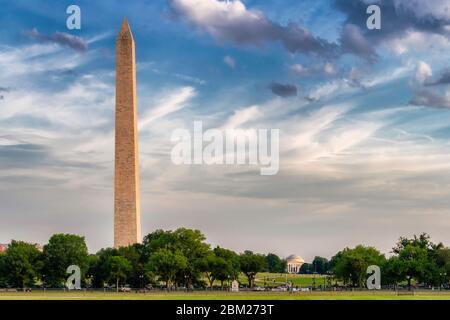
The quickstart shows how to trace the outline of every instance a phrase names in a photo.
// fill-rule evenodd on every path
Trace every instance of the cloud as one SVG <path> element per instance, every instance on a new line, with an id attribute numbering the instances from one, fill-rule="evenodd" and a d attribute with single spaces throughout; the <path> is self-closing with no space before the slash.
<path id="1" fill-rule="evenodd" d="M 437 48 L 442 48 L 442 51 L 446 52 L 446 48 L 450 46 L 450 38 L 448 35 L 436 34 L 432 34 L 428 32 L 422 31 L 418 31 L 411 29 L 404 33 L 395 37 L 388 38 L 384 40 L 384 44 L 387 49 L 394 52 L 397 55 L 402 55 L 407 53 L 411 51 L 416 52 L 428 52 L 432 51 Z"/>
<path id="2" fill-rule="evenodd" d="M 340 47 L 341 53 L 350 53 L 361 57 L 372 63 L 376 61 L 378 57 L 377 50 L 381 44 L 398 55 L 404 54 L 410 50 L 419 51 L 428 51 L 441 48 L 445 53 L 450 44 L 449 38 L 450 34 L 450 20 L 447 14 L 442 14 L 449 11 L 447 0 L 432 2 L 395 0 L 391 1 L 380 1 L 376 3 L 381 7 L 382 23 L 380 31 L 367 30 L 366 25 L 366 7 L 374 2 L 364 0 L 334 0 L 335 6 L 347 16 L 340 38 Z"/>
<path id="3" fill-rule="evenodd" d="M 223 60 L 224 63 L 232 69 L 235 69 L 236 65 L 236 62 L 234 58 L 230 56 L 225 56 Z"/>
<path id="4" fill-rule="evenodd" d="M 428 90 L 421 90 L 416 93 L 410 102 L 411 105 L 422 106 L 434 107 L 441 108 L 450 108 L 450 92 L 447 92 L 446 95 L 441 95 L 435 92 Z"/>
<path id="5" fill-rule="evenodd" d="M 189 86 L 181 88 L 177 91 L 172 93 L 168 96 L 167 96 L 154 107 L 141 117 L 139 124 L 139 130 L 144 129 L 151 123 L 156 120 L 166 116 L 170 114 L 180 110 L 186 106 L 187 102 L 195 96 L 196 92 L 194 88 Z"/>
<path id="6" fill-rule="evenodd" d="M 342 53 L 347 53 L 356 55 L 364 58 L 369 61 L 374 62 L 377 58 L 377 54 L 371 43 L 367 39 L 359 27 L 353 24 L 346 24 L 343 29 L 341 36 L 341 47 L 340 49 Z"/>
<path id="7" fill-rule="evenodd" d="M 198 78 L 187 75 L 176 73 L 175 72 L 174 76 L 179 79 L 185 81 L 190 82 L 195 84 L 204 85 L 206 84 L 206 81 Z"/>
<path id="8" fill-rule="evenodd" d="M 419 0 L 394 0 L 394 5 L 397 10 L 401 15 L 402 13 L 409 14 L 413 14 L 417 20 L 424 20 L 429 19 L 443 23 L 450 21 L 450 3 L 446 0 L 434 0 L 430 2 L 426 2 Z M 427 23 L 425 21 L 421 23 Z"/>
<path id="9" fill-rule="evenodd" d="M 323 70 L 324 74 L 329 76 L 333 76 L 337 74 L 336 66 L 331 63 L 326 63 L 324 66 Z"/>
<path id="10" fill-rule="evenodd" d="M 339 73 L 336 67 L 333 63 L 327 62 L 324 65 L 320 64 L 309 67 L 306 67 L 300 64 L 295 64 L 289 67 L 289 69 L 294 75 L 299 76 L 323 76 L 330 77 L 335 76 Z"/>
<path id="11" fill-rule="evenodd" d="M 429 80 L 426 84 L 426 85 L 431 86 L 443 85 L 447 85 L 450 84 L 450 69 L 448 69 L 443 71 L 438 79 L 434 80 Z"/>
<path id="12" fill-rule="evenodd" d="M 113 86 L 109 83 L 103 82 L 97 73 L 98 77 L 83 77 L 61 89 L 50 94 L 43 85 L 40 90 L 25 88 L 21 89 L 19 88 L 10 92 L 8 97 L 9 103 L 0 109 L 0 120 L 18 120 L 25 117 L 44 120 L 50 124 L 46 126 L 62 128 L 69 133 L 72 130 L 81 130 L 81 128 L 91 128 L 104 125 L 108 118 L 104 116 L 113 102 L 114 93 Z M 90 116 L 86 117 L 87 109 Z"/>
<path id="13" fill-rule="evenodd" d="M 220 127 L 225 130 L 228 129 L 237 129 L 241 128 L 241 126 L 247 123 L 252 121 L 259 120 L 263 115 L 258 106 L 252 106 L 239 110 L 235 111 L 231 117 Z"/>
<path id="14" fill-rule="evenodd" d="M 431 76 L 432 78 L 432 70 L 430 66 L 426 63 L 422 61 L 419 61 L 417 64 L 415 73 L 414 78 L 415 81 L 419 83 L 425 83 Z"/>
<path id="15" fill-rule="evenodd" d="M 48 42 L 58 44 L 58 45 L 68 47 L 78 52 L 85 52 L 87 49 L 87 43 L 80 37 L 60 32 L 56 32 L 52 35 L 47 35 L 40 32 L 35 28 L 25 32 L 26 35 L 33 39 L 43 42 Z"/>
<path id="16" fill-rule="evenodd" d="M 0 47 L 0 68 L 2 71 L 0 74 L 0 83 L 20 83 L 23 87 L 24 83 L 33 82 L 38 74 L 47 74 L 46 79 L 51 74 L 58 73 L 63 70 L 73 70 L 77 67 L 88 61 L 93 57 L 88 54 L 79 54 L 76 52 L 69 54 L 63 50 L 61 46 L 56 45 L 53 43 L 43 43 L 41 44 L 36 44 L 13 47 L 7 46 Z"/>
<path id="17" fill-rule="evenodd" d="M 7 87 L 0 87 L 0 93 L 9 93 L 11 90 L 11 88 Z M 1 94 L 0 96 L 0 100 L 4 100 L 4 94 Z"/>
<path id="18" fill-rule="evenodd" d="M 11 173 L 13 169 L 21 168 L 32 169 L 47 167 L 61 167 L 65 168 L 74 167 L 84 168 L 88 167 L 93 168 L 96 166 L 87 162 L 69 161 L 63 161 L 53 156 L 50 150 L 47 146 L 43 145 L 28 143 L 22 143 L 20 144 L 14 144 L 0 145 L 0 167 L 8 167 Z"/>
<path id="19" fill-rule="evenodd" d="M 391 82 L 404 78 L 413 70 L 414 66 L 410 64 L 406 64 L 405 66 L 401 66 L 390 70 L 387 72 L 380 72 L 374 75 L 368 76 L 364 69 L 357 68 L 353 67 L 347 77 L 342 79 L 334 79 L 324 83 L 320 83 L 309 90 L 305 97 L 308 101 L 318 101 L 318 100 L 335 98 L 340 95 L 344 95 L 362 93 L 366 91 L 359 91 L 362 89 L 367 89 L 379 86 L 386 85 Z"/>
<path id="20" fill-rule="evenodd" d="M 215 39 L 220 42 L 230 42 L 239 45 L 261 45 L 268 42 L 280 41 L 289 52 L 293 53 L 316 54 L 322 56 L 333 56 L 336 46 L 323 39 L 315 37 L 309 30 L 301 27 L 294 23 L 290 23 L 286 26 L 281 25 L 268 19 L 261 11 L 248 9 L 240 0 L 230 1 L 204 0 L 168 0 L 171 7 L 176 16 L 180 17 L 198 29 L 209 34 Z"/>
<path id="21" fill-rule="evenodd" d="M 400 0 L 379 2 L 382 13 L 382 31 L 371 31 L 366 28 L 366 9 L 370 3 L 365 0 L 334 0 L 334 4 L 346 16 L 339 39 L 339 43 L 333 43 L 312 34 L 310 30 L 293 22 L 283 25 L 271 20 L 261 11 L 249 8 L 240 0 L 229 1 L 209 0 L 167 0 L 175 16 L 180 18 L 199 30 L 210 35 L 219 42 L 246 46 L 251 45 L 261 45 L 271 42 L 280 42 L 291 53 L 301 53 L 307 55 L 314 55 L 329 59 L 338 57 L 343 54 L 350 54 L 358 56 L 372 63 L 378 59 L 377 47 L 380 43 L 387 44 L 390 49 L 399 54 L 406 52 L 409 48 L 414 46 L 414 39 L 420 38 L 424 42 L 430 39 L 426 34 L 431 34 L 437 42 L 445 44 L 450 33 L 450 20 L 447 13 L 448 7 L 444 0 L 429 5 L 417 4 L 421 11 L 412 9 L 411 2 Z"/>
<path id="22" fill-rule="evenodd" d="M 295 64 L 291 66 L 289 68 L 292 73 L 298 76 L 300 76 L 309 75 L 311 71 L 309 68 L 302 66 L 304 65 L 299 64 Z"/>
<path id="23" fill-rule="evenodd" d="M 377 3 L 380 7 L 382 15 L 382 32 L 370 32 L 368 29 L 366 33 L 371 39 L 390 37 L 404 34 L 405 31 L 412 30 L 424 31 L 432 33 L 447 33 L 445 27 L 450 24 L 450 6 L 447 0 L 424 1 L 418 0 L 384 0 Z M 373 1 L 361 0 L 334 0 L 335 6 L 341 11 L 347 15 L 347 23 L 351 23 L 365 28 L 367 16 L 366 11 L 368 5 L 373 4 Z"/>
<path id="24" fill-rule="evenodd" d="M 283 30 L 281 38 L 284 45 L 290 53 L 295 53 L 314 54 L 325 57 L 333 57 L 337 56 L 337 52 L 338 46 L 329 42 L 325 40 L 314 36 L 310 31 L 306 29 L 301 27 L 294 23 L 290 23 L 281 30 Z"/>
<path id="25" fill-rule="evenodd" d="M 274 94 L 284 98 L 290 97 L 297 96 L 298 90 L 296 86 L 295 85 L 287 84 L 283 84 L 276 82 L 272 82 L 269 86 L 269 88 L 272 92 Z"/>
<path id="26" fill-rule="evenodd" d="M 342 45 L 344 50 L 350 52 L 366 57 L 368 57 L 370 47 L 374 48 L 381 43 L 386 43 L 399 54 L 407 51 L 410 47 L 415 49 L 418 48 L 417 41 L 413 41 L 414 37 L 426 40 L 427 36 L 418 36 L 421 34 L 436 35 L 442 38 L 448 37 L 450 33 L 450 13 L 449 4 L 447 0 L 426 1 L 416 0 L 386 0 L 375 2 L 380 6 L 382 17 L 381 31 L 374 31 L 366 29 L 366 21 L 367 17 L 366 10 L 369 5 L 374 3 L 373 1 L 361 0 L 334 0 L 335 6 L 346 15 L 345 26 L 354 26 L 352 27 L 344 27 L 343 31 L 342 38 L 346 43 Z"/>
<path id="27" fill-rule="evenodd" d="M 177 15 L 185 19 L 191 24 L 210 34 L 216 39 L 220 41 L 229 41 L 239 44 L 245 44 L 260 45 L 267 41 L 272 41 L 280 38 L 281 28 L 273 24 L 262 12 L 254 10 L 248 10 L 242 2 L 238 1 L 230 1 L 230 2 L 211 0 L 169 0 L 171 7 Z"/>
<path id="28" fill-rule="evenodd" d="M 320 84 L 313 88 L 308 93 L 305 98 L 310 101 L 316 101 L 332 96 L 337 93 L 340 94 L 347 93 L 350 89 L 352 92 L 356 88 L 350 84 L 353 84 L 343 80 L 334 80 L 332 81 Z"/>

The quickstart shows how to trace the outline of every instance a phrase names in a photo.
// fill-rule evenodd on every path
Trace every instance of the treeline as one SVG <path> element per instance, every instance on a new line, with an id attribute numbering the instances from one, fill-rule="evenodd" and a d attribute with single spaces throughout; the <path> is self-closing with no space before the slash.
<path id="1" fill-rule="evenodd" d="M 95 254 L 89 254 L 83 237 L 69 234 L 57 234 L 52 236 L 41 252 L 34 244 L 17 241 L 12 241 L 7 250 L 0 254 L 0 287 L 15 287 L 19 288 L 39 286 L 52 287 L 63 287 L 68 276 L 65 271 L 69 265 L 78 265 L 81 270 L 82 286 L 98 288 L 109 286 L 119 287 L 125 285 L 136 288 L 141 288 L 150 284 L 156 286 L 162 284 L 166 287 L 204 288 L 219 284 L 223 287 L 243 273 L 247 279 L 247 283 L 253 288 L 258 272 L 284 273 L 286 269 L 286 261 L 271 253 L 264 255 L 246 251 L 239 254 L 231 250 L 219 247 L 211 248 L 201 231 L 181 228 L 174 231 L 157 230 L 144 238 L 143 243 L 117 249 L 113 248 L 102 249 Z M 450 269 L 450 250 L 441 243 L 432 243 L 428 235 L 424 234 L 410 238 L 401 237 L 392 250 L 392 255 L 388 258 L 375 248 L 359 245 L 354 248 L 346 248 L 335 255 L 329 260 L 318 256 L 310 263 L 304 263 L 300 273 L 325 274 L 344 285 L 356 287 L 363 287 L 367 278 L 366 270 L 369 265 L 378 265 L 382 272 L 382 284 L 389 285 L 420 283 L 431 287 L 449 283 Z"/>
<path id="2" fill-rule="evenodd" d="M 106 286 L 118 286 L 128 285 L 137 289 L 149 284 L 158 285 L 163 282 L 166 287 L 212 287 L 216 280 L 222 287 L 227 282 L 238 278 L 239 273 L 244 273 L 252 287 L 256 274 L 261 271 L 282 273 L 286 267 L 286 262 L 274 254 L 262 255 L 249 251 L 239 254 L 231 250 L 219 247 L 211 248 L 201 231 L 181 228 L 174 231 L 158 230 L 146 236 L 141 244 L 135 244 L 127 247 L 102 249 L 95 254 L 89 255 L 84 237 L 68 234 L 55 234 L 49 240 L 41 252 L 35 244 L 12 240 L 4 254 L 0 252 L 0 287 L 13 287 L 20 288 L 40 286 L 59 288 L 63 287 L 68 276 L 66 270 L 69 265 L 80 266 L 82 287 L 102 288 Z"/>
<path id="3" fill-rule="evenodd" d="M 391 251 L 392 255 L 388 258 L 378 250 L 376 248 L 359 245 L 354 248 L 346 248 L 334 255 L 330 261 L 324 258 L 316 257 L 312 264 L 305 263 L 301 269 L 300 273 L 311 273 L 328 274 L 341 281 L 345 285 L 356 287 L 364 287 L 367 277 L 367 268 L 371 265 L 376 265 L 380 267 L 382 285 L 393 285 L 404 284 L 410 287 L 413 282 L 427 286 L 439 286 L 444 285 L 448 286 L 450 281 L 450 249 L 441 243 L 433 243 L 429 235 L 424 233 L 412 238 L 401 237 Z"/>

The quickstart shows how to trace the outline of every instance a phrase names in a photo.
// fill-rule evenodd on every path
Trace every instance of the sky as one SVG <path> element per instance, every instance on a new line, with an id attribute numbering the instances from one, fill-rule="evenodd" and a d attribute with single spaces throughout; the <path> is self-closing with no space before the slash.
<path id="1" fill-rule="evenodd" d="M 0 1 L 0 192 L 0 243 L 8 243 L 12 238 L 44 244 L 53 233 L 73 233 L 85 236 L 90 252 L 113 245 L 113 197 L 115 78 L 115 38 L 125 15 L 132 29 L 136 47 L 142 222 L 142 233 L 186 227 L 200 229 L 210 243 L 238 251 L 273 252 L 282 256 L 297 254 L 310 262 L 316 255 L 330 257 L 341 249 L 359 244 L 375 246 L 388 255 L 398 237 L 428 232 L 434 241 L 450 244 L 450 64 L 450 2 L 446 0 L 423 1 L 417 0 L 243 0 L 61 1 Z M 280 129 L 280 169 L 277 175 L 261 176 L 258 167 L 250 165 L 174 165 L 171 160 L 171 133 L 180 127 L 192 131 L 194 121 L 202 121 L 206 128 Z M 372 3 L 381 7 L 381 30 L 368 30 L 366 9 Z M 66 9 L 73 3 L 81 8 L 81 30 L 68 30 Z"/>

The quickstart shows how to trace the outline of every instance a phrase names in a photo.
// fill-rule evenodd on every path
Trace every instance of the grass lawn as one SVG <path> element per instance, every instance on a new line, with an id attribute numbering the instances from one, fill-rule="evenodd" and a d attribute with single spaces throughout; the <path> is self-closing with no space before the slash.
<path id="1" fill-rule="evenodd" d="M 399 296 L 394 292 L 389 291 L 363 292 L 298 292 L 294 293 L 280 292 L 240 292 L 236 293 L 224 292 L 196 292 L 192 293 L 174 292 L 127 293 L 101 292 L 68 292 L 54 291 L 52 292 L 34 291 L 30 293 L 18 292 L 0 292 L 0 300 L 246 300 L 244 299 L 253 300 L 450 300 L 450 292 L 415 292 L 415 296 Z"/>
<path id="2" fill-rule="evenodd" d="M 134 292 L 122 293 L 97 291 L 93 292 L 78 291 L 66 292 L 58 290 L 51 290 L 43 291 L 39 289 L 35 289 L 31 292 L 4 292 L 0 291 L 0 300 L 247 300 L 357 300 L 420 300 L 424 299 L 431 300 L 450 300 L 450 291 L 416 291 L 414 295 L 397 295 L 397 293 L 392 291 L 349 291 L 343 292 L 321 291 L 299 292 L 290 293 L 286 292 L 244 292 L 242 291 L 237 293 L 217 291 L 200 291 L 187 293 L 182 291 L 175 292 L 153 291 L 145 293 L 138 293 Z M 258 273 L 255 282 L 256 286 L 270 286 L 274 287 L 285 284 L 286 279 L 286 274 L 262 273 Z M 292 282 L 294 286 L 303 287 L 309 287 L 313 285 L 314 277 L 310 275 L 288 274 L 287 281 Z M 326 284 L 326 276 L 315 275 L 315 282 L 317 287 Z M 244 275 L 240 275 L 239 280 L 242 285 L 247 285 L 247 280 Z M 216 280 L 215 285 L 221 285 Z"/>
<path id="3" fill-rule="evenodd" d="M 316 286 L 326 285 L 326 276 L 317 275 L 313 276 L 314 275 L 294 274 L 288 274 L 262 273 L 258 273 L 256 277 L 255 284 L 259 286 L 264 286 L 264 284 L 275 287 L 284 284 L 287 278 L 287 282 L 292 282 L 294 286 L 304 287 L 313 286 L 314 277 L 315 279 Z M 248 283 L 247 278 L 241 274 L 239 280 L 240 282 L 244 284 Z"/>

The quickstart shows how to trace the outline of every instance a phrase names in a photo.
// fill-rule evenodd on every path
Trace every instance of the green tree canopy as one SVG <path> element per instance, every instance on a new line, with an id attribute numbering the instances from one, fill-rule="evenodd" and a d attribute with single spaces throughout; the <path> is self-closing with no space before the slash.
<path id="1" fill-rule="evenodd" d="M 146 266 L 147 270 L 154 273 L 159 276 L 159 280 L 165 282 L 167 289 L 171 283 L 175 283 L 177 274 L 184 272 L 188 265 L 188 260 L 182 253 L 178 251 L 174 251 L 164 248 L 152 254 L 149 261 Z"/>
<path id="2" fill-rule="evenodd" d="M 313 264 L 309 263 L 306 263 L 302 264 L 302 265 L 300 269 L 300 274 L 311 274 L 315 271 L 314 270 Z"/>
<path id="3" fill-rule="evenodd" d="M 127 274 L 128 283 L 132 286 L 137 288 L 149 281 L 150 279 L 147 278 L 144 266 L 145 266 L 146 262 L 142 253 L 143 249 L 143 245 L 139 244 L 134 244 L 126 247 L 122 247 L 117 250 L 118 255 L 123 257 L 127 259 L 131 264 L 131 268 L 128 275 Z"/>
<path id="4" fill-rule="evenodd" d="M 418 236 L 415 235 L 411 238 L 401 237 L 393 249 L 394 256 L 389 261 L 389 274 L 391 279 L 396 283 L 406 280 L 409 287 L 411 287 L 412 280 L 432 285 L 438 285 L 441 281 L 441 273 L 445 272 L 443 265 L 439 266 L 439 252 L 444 249 L 442 243 L 434 244 L 428 234 L 424 233 Z"/>
<path id="5" fill-rule="evenodd" d="M 6 278 L 7 274 L 6 267 L 5 262 L 6 264 L 5 257 L 6 259 L 5 253 L 1 252 L 0 253 L 0 288 L 2 287 L 6 287 L 7 285 L 7 280 Z"/>
<path id="6" fill-rule="evenodd" d="M 119 285 L 121 281 L 125 283 L 127 276 L 131 271 L 132 267 L 131 263 L 125 258 L 121 256 L 110 256 L 107 261 L 108 277 L 110 281 L 115 281 L 116 290 L 119 291 Z"/>
<path id="7" fill-rule="evenodd" d="M 316 256 L 312 262 L 313 272 L 317 272 L 319 274 L 325 274 L 328 272 L 329 268 L 329 263 L 328 259 L 324 258 L 325 257 Z"/>
<path id="8" fill-rule="evenodd" d="M 280 257 L 275 254 L 271 253 L 269 253 L 265 258 L 266 260 L 268 271 L 274 273 L 281 273 L 285 272 L 287 266 L 286 261 L 281 259 Z"/>
<path id="9" fill-rule="evenodd" d="M 440 284 L 447 283 L 447 285 L 450 281 L 450 248 L 441 248 L 437 250 L 436 259 L 436 263 L 439 269 L 440 280 Z"/>
<path id="10" fill-rule="evenodd" d="M 223 288 L 223 282 L 227 280 L 237 280 L 240 272 L 240 259 L 238 254 L 234 251 L 217 246 L 214 250 L 215 255 L 223 259 L 227 262 L 228 266 L 216 274 L 216 278 L 221 281 L 221 285 Z"/>
<path id="11" fill-rule="evenodd" d="M 108 267 L 108 262 L 111 257 L 119 255 L 117 249 L 113 248 L 105 248 L 98 251 L 93 257 L 89 258 L 89 263 L 88 274 L 91 279 L 92 277 L 92 286 L 96 288 L 104 288 L 105 284 L 110 283 L 110 277 Z"/>
<path id="12" fill-rule="evenodd" d="M 58 287 L 62 285 L 67 278 L 66 270 L 71 265 L 76 265 L 80 267 L 81 273 L 83 281 L 89 266 L 88 252 L 84 237 L 71 234 L 54 234 L 49 240 L 48 244 L 45 245 L 43 250 L 44 266 L 43 271 L 47 285 Z"/>
<path id="13" fill-rule="evenodd" d="M 336 277 L 344 281 L 344 283 L 349 283 L 353 286 L 357 286 L 362 287 L 365 283 L 367 267 L 371 265 L 378 265 L 380 268 L 386 263 L 386 257 L 373 247 L 366 247 L 362 245 L 359 245 L 352 249 L 347 248 L 337 253 L 332 259 L 330 263 Z"/>
<path id="14" fill-rule="evenodd" d="M 184 228 L 180 228 L 173 231 L 166 231 L 158 230 L 146 236 L 143 242 L 143 254 L 151 259 L 153 255 L 161 249 L 166 249 L 170 251 L 174 254 L 184 256 L 187 262 L 186 267 L 179 271 L 176 276 L 175 284 L 184 283 L 186 287 L 190 287 L 193 284 L 202 282 L 201 277 L 202 274 L 196 267 L 199 261 L 207 256 L 210 251 L 210 245 L 205 242 L 205 237 L 199 230 L 195 230 Z"/>
<path id="15" fill-rule="evenodd" d="M 210 289 L 212 287 L 217 275 L 224 269 L 228 267 L 228 266 L 225 260 L 215 255 L 214 252 L 210 252 L 208 255 L 202 258 L 198 259 L 195 267 L 204 274 L 208 281 Z"/>
<path id="16" fill-rule="evenodd" d="M 251 251 L 246 251 L 240 255 L 240 263 L 241 271 L 246 275 L 250 288 L 254 287 L 254 281 L 257 273 L 262 271 L 267 268 L 266 260 L 264 256 L 259 254 L 255 254 Z"/>
<path id="17" fill-rule="evenodd" d="M 39 272 L 42 267 L 42 253 L 37 249 L 36 244 L 32 244 L 20 241 L 13 240 L 4 254 L 0 259 L 1 267 L 3 275 L 3 280 L 10 286 L 21 288 L 29 287 L 34 285 L 39 275 Z"/>

